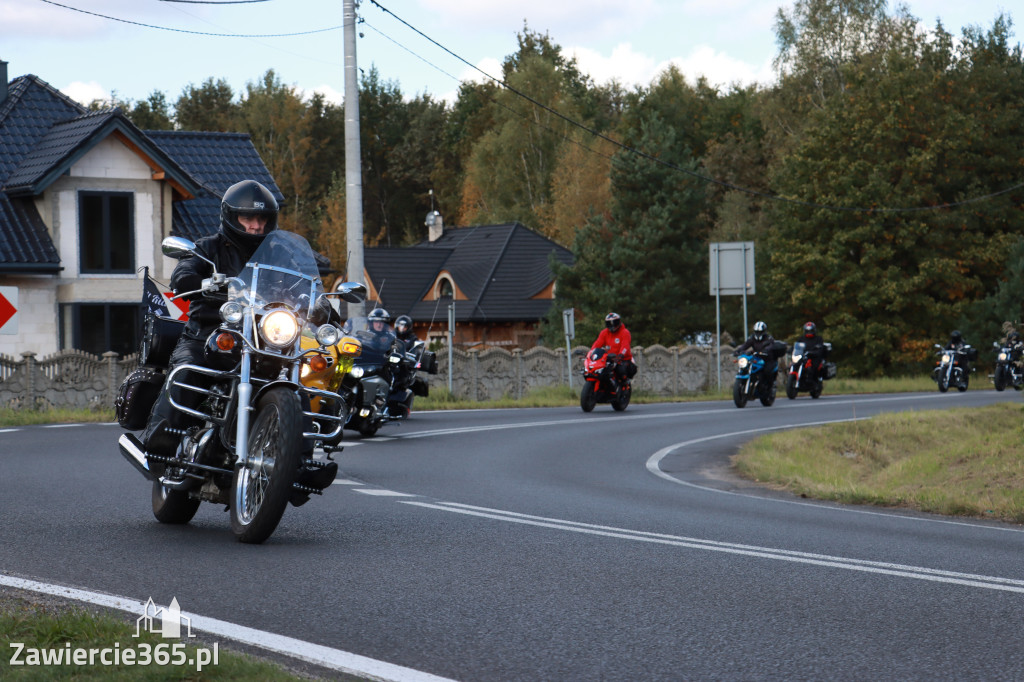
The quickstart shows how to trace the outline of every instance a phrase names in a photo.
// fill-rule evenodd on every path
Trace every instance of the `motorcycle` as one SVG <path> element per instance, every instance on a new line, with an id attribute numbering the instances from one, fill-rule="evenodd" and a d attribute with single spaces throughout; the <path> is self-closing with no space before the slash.
<path id="1" fill-rule="evenodd" d="M 758 398 L 765 407 L 771 406 L 775 402 L 777 388 L 774 374 L 767 372 L 766 367 L 771 355 L 765 352 L 753 352 L 739 355 L 737 361 L 738 367 L 733 390 L 733 397 L 736 407 L 743 408 L 750 399 Z"/>
<path id="2" fill-rule="evenodd" d="M 963 350 L 945 349 L 939 344 L 935 344 L 936 354 L 940 357 L 932 374 L 932 379 L 937 383 L 939 392 L 946 393 L 952 386 L 961 392 L 965 392 L 968 388 L 969 382 L 969 375 L 964 369 L 968 362 L 977 360 L 977 351 L 967 344 Z"/>
<path id="3" fill-rule="evenodd" d="M 1021 355 L 1020 350 L 1007 345 L 1001 346 L 997 341 L 992 344 L 997 353 L 995 370 L 992 376 L 995 390 L 1002 391 L 1009 386 L 1019 391 L 1024 387 L 1024 370 L 1018 365 Z"/>
<path id="4" fill-rule="evenodd" d="M 333 483 L 338 463 L 312 457 L 316 444 L 338 437 L 347 418 L 345 398 L 336 392 L 304 385 L 301 380 L 303 369 L 326 363 L 341 335 L 337 326 L 321 322 L 328 295 L 359 303 L 365 298 L 365 285 L 345 282 L 336 292 L 325 295 L 312 249 L 302 236 L 276 230 L 267 236 L 238 277 L 228 278 L 215 271 L 197 291 L 180 294 L 175 298 L 202 296 L 224 301 L 220 309 L 221 325 L 208 336 L 204 365 L 185 364 L 167 368 L 145 368 L 152 373 L 167 369 L 162 389 L 199 393 L 203 402 L 190 408 L 170 394 L 171 407 L 201 421 L 177 433 L 180 439 L 173 457 L 149 453 L 132 433 L 123 434 L 118 441 L 122 455 L 151 482 L 153 515 L 162 523 L 188 524 L 203 501 L 226 505 L 234 535 L 244 543 L 262 543 L 275 531 L 289 502 L 298 507 Z M 189 255 L 203 259 L 190 240 L 170 236 L 162 242 L 163 254 L 174 259 Z M 135 423 L 145 401 L 133 401 L 131 392 L 124 390 L 118 409 L 119 422 L 127 428 L 134 405 Z M 182 372 L 204 375 L 206 387 L 189 383 Z M 309 409 L 313 398 L 333 407 L 317 412 Z M 304 333 L 316 341 L 303 349 Z"/>
<path id="5" fill-rule="evenodd" d="M 630 402 L 631 394 L 631 380 L 624 376 L 617 379 L 615 372 L 619 359 L 617 355 L 608 352 L 606 347 L 591 349 L 584 357 L 584 366 L 582 372 L 584 381 L 580 396 L 581 409 L 585 412 L 591 412 L 598 403 L 610 403 L 614 411 L 624 411 Z"/>
<path id="6" fill-rule="evenodd" d="M 402 343 L 398 343 L 393 328 L 388 324 L 383 332 L 373 331 L 366 316 L 348 319 L 344 328 L 345 333 L 362 343 L 362 351 L 340 386 L 347 394 L 351 410 L 345 428 L 358 431 L 363 437 L 372 437 L 385 424 L 406 419 L 410 416 L 414 395 L 428 395 L 427 383 L 416 373 L 420 370 L 437 373 L 436 356 L 426 349 L 422 341 L 416 342 L 408 352 Z"/>
<path id="7" fill-rule="evenodd" d="M 791 362 L 786 383 L 786 394 L 789 399 L 795 399 L 800 391 L 808 391 L 812 399 L 819 398 L 823 390 L 823 382 L 834 374 L 834 363 L 824 363 L 824 359 L 831 350 L 831 343 L 823 343 L 824 354 L 821 358 L 806 356 L 806 345 L 804 341 L 799 341 L 794 344 L 791 356 Z"/>

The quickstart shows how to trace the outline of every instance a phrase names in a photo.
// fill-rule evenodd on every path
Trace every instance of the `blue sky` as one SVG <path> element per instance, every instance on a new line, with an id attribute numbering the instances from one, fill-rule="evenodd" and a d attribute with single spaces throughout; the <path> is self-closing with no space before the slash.
<path id="1" fill-rule="evenodd" d="M 532 31 L 546 32 L 599 84 L 615 79 L 627 86 L 646 85 L 671 62 L 692 79 L 702 74 L 715 84 L 769 82 L 773 77 L 771 62 L 776 53 L 774 21 L 778 7 L 791 7 L 791 0 L 439 0 L 377 0 L 390 14 L 368 0 L 361 0 L 357 62 L 362 70 L 375 66 L 383 79 L 396 82 L 406 96 L 427 93 L 436 98 L 453 99 L 460 79 L 482 79 L 480 73 L 398 21 L 397 16 L 475 67 L 498 77 L 501 59 L 516 50 L 516 34 L 526 23 Z M 252 0 L 219 5 L 187 0 L 0 0 L 0 59 L 8 62 L 8 78 L 32 73 L 82 102 L 115 94 L 122 99 L 141 100 L 160 89 L 172 103 L 189 84 L 199 85 L 208 78 L 225 78 L 236 93 L 273 68 L 283 82 L 306 93 L 318 91 L 338 103 L 344 90 L 342 30 L 337 29 L 291 37 L 221 37 L 199 33 L 260 35 L 305 32 L 342 26 L 342 0 Z M 1000 11 L 1014 12 L 1003 0 L 909 0 L 909 10 L 931 28 L 938 18 L 956 36 L 966 24 L 989 28 Z"/>

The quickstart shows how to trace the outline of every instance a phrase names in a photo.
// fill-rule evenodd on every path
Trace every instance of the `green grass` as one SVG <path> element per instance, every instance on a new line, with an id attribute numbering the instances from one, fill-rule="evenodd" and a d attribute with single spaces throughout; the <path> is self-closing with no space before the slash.
<path id="1" fill-rule="evenodd" d="M 0 652 L 0 678 L 7 680 L 125 680 L 149 682 L 169 680 L 239 681 L 244 680 L 289 681 L 307 679 L 291 673 L 277 665 L 225 649 L 218 643 L 216 666 L 211 662 L 197 671 L 197 665 L 141 664 L 140 657 L 130 665 L 109 666 L 100 664 L 98 654 L 94 654 L 94 665 L 10 665 L 16 649 L 11 647 L 12 642 L 25 645 L 18 660 L 29 662 L 29 649 L 48 650 L 55 655 L 67 650 L 66 656 L 76 649 L 116 649 L 122 658 L 125 650 L 132 650 L 137 657 L 147 648 L 152 659 L 159 651 L 180 659 L 179 650 L 186 657 L 197 658 L 197 647 L 206 650 L 202 655 L 212 658 L 213 642 L 190 643 L 183 649 L 174 650 L 169 647 L 188 640 L 165 639 L 144 631 L 136 639 L 134 618 L 119 618 L 60 603 L 44 603 L 33 599 L 0 594 Z M 112 652 L 106 659 L 113 660 Z M 36 654 L 37 663 L 42 654 Z"/>
<path id="2" fill-rule="evenodd" d="M 744 476 L 805 496 L 848 503 L 906 507 L 939 514 L 994 518 L 1024 524 L 1024 459 L 1019 455 L 1024 431 L 1024 406 L 1014 403 L 1002 403 L 980 408 L 886 414 L 861 421 L 794 430 L 763 436 L 744 445 L 733 459 L 734 466 Z"/>

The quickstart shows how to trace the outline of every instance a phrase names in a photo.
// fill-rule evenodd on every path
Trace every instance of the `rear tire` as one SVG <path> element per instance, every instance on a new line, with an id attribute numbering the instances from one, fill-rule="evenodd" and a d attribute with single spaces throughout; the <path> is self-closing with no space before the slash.
<path id="1" fill-rule="evenodd" d="M 200 505 L 200 500 L 191 498 L 187 491 L 171 490 L 162 485 L 159 481 L 154 481 L 152 491 L 152 507 L 155 518 L 161 523 L 178 525 L 187 524 L 194 517 Z"/>
<path id="2" fill-rule="evenodd" d="M 762 388 L 763 393 L 759 398 L 762 405 L 766 407 L 770 407 L 774 404 L 777 390 L 777 383 L 773 381 L 767 386 Z"/>
<path id="3" fill-rule="evenodd" d="M 746 381 L 739 379 L 737 379 L 734 384 L 733 395 L 734 403 L 737 408 L 742 408 L 746 405 L 748 398 L 746 394 L 744 385 Z"/>
<path id="4" fill-rule="evenodd" d="M 275 531 L 291 497 L 292 487 L 301 463 L 302 437 L 302 413 L 298 397 L 289 388 L 279 387 L 270 390 L 259 398 L 255 412 L 255 418 L 249 434 L 247 464 L 236 464 L 233 482 L 230 514 L 232 530 L 240 542 L 255 544 L 262 543 Z"/>
<path id="5" fill-rule="evenodd" d="M 618 389 L 616 396 L 611 402 L 613 409 L 620 412 L 625 410 L 629 404 L 631 397 L 631 390 L 629 386 Z"/>
<path id="6" fill-rule="evenodd" d="M 596 404 L 595 383 L 591 381 L 585 381 L 581 391 L 580 400 L 580 406 L 583 411 L 588 413 L 592 411 Z"/>
<path id="7" fill-rule="evenodd" d="M 815 385 L 810 391 L 810 395 L 812 399 L 817 399 L 821 396 L 823 388 L 823 384 L 819 379 Z"/>

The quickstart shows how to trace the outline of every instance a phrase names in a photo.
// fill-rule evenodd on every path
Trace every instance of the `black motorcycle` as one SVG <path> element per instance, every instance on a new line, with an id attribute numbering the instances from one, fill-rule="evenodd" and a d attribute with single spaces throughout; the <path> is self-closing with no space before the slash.
<path id="1" fill-rule="evenodd" d="M 370 326 L 374 323 L 365 317 L 354 317 L 345 322 L 344 332 L 362 342 L 362 352 L 355 360 L 352 368 L 341 383 L 350 403 L 350 415 L 345 427 L 367 437 L 373 436 L 385 424 L 409 418 L 415 395 L 427 396 L 429 386 L 417 372 L 437 373 L 436 357 L 420 340 L 407 350 L 404 343 L 398 340 L 391 325 L 385 325 L 383 330 L 376 331 Z"/>
<path id="2" fill-rule="evenodd" d="M 969 372 L 965 370 L 969 363 L 977 360 L 977 350 L 966 344 L 963 349 L 946 349 L 939 344 L 935 344 L 936 354 L 939 358 L 932 373 L 932 378 L 936 383 L 940 392 L 945 393 L 951 388 L 955 388 L 961 392 L 965 392 L 969 385 Z"/>
<path id="3" fill-rule="evenodd" d="M 997 353 L 995 369 L 993 376 L 994 387 L 998 391 L 1004 391 L 1008 386 L 1020 391 L 1024 386 L 1024 369 L 1018 364 L 1021 359 L 1021 348 L 1008 345 L 1001 346 L 997 341 L 992 344 Z"/>
<path id="4" fill-rule="evenodd" d="M 140 430 L 155 399 L 154 377 L 166 377 L 155 384 L 170 392 L 171 407 L 196 419 L 198 424 L 178 432 L 179 443 L 172 457 L 147 452 L 138 438 L 129 432 L 119 438 L 120 453 L 152 483 L 152 512 L 161 523 L 188 524 L 203 501 L 226 505 L 234 535 L 244 543 L 261 543 L 274 532 L 289 502 L 298 507 L 330 485 L 338 471 L 335 461 L 312 458 L 315 446 L 340 434 L 346 416 L 344 398 L 338 393 L 304 386 L 301 382 L 302 369 L 311 363 L 324 363 L 341 332 L 326 320 L 323 312 L 331 307 L 326 296 L 337 296 L 349 302 L 362 302 L 366 286 L 348 282 L 332 295 L 324 292 L 313 252 L 306 240 L 292 232 L 270 232 L 237 278 L 227 278 L 217 273 L 203 282 L 201 290 L 178 295 L 184 297 L 200 295 L 222 300 L 220 326 L 207 339 L 204 365 L 144 366 L 125 381 L 115 405 L 120 425 L 129 430 Z M 201 256 L 191 241 L 171 236 L 161 243 L 167 257 Z M 195 408 L 182 404 L 179 392 L 199 393 L 201 401 Z M 316 414 L 309 407 L 314 397 L 335 407 Z M 149 346 L 174 346 L 169 339 Z M 316 339 L 312 346 L 301 341 L 304 336 Z M 205 380 L 188 379 L 186 372 Z"/>

